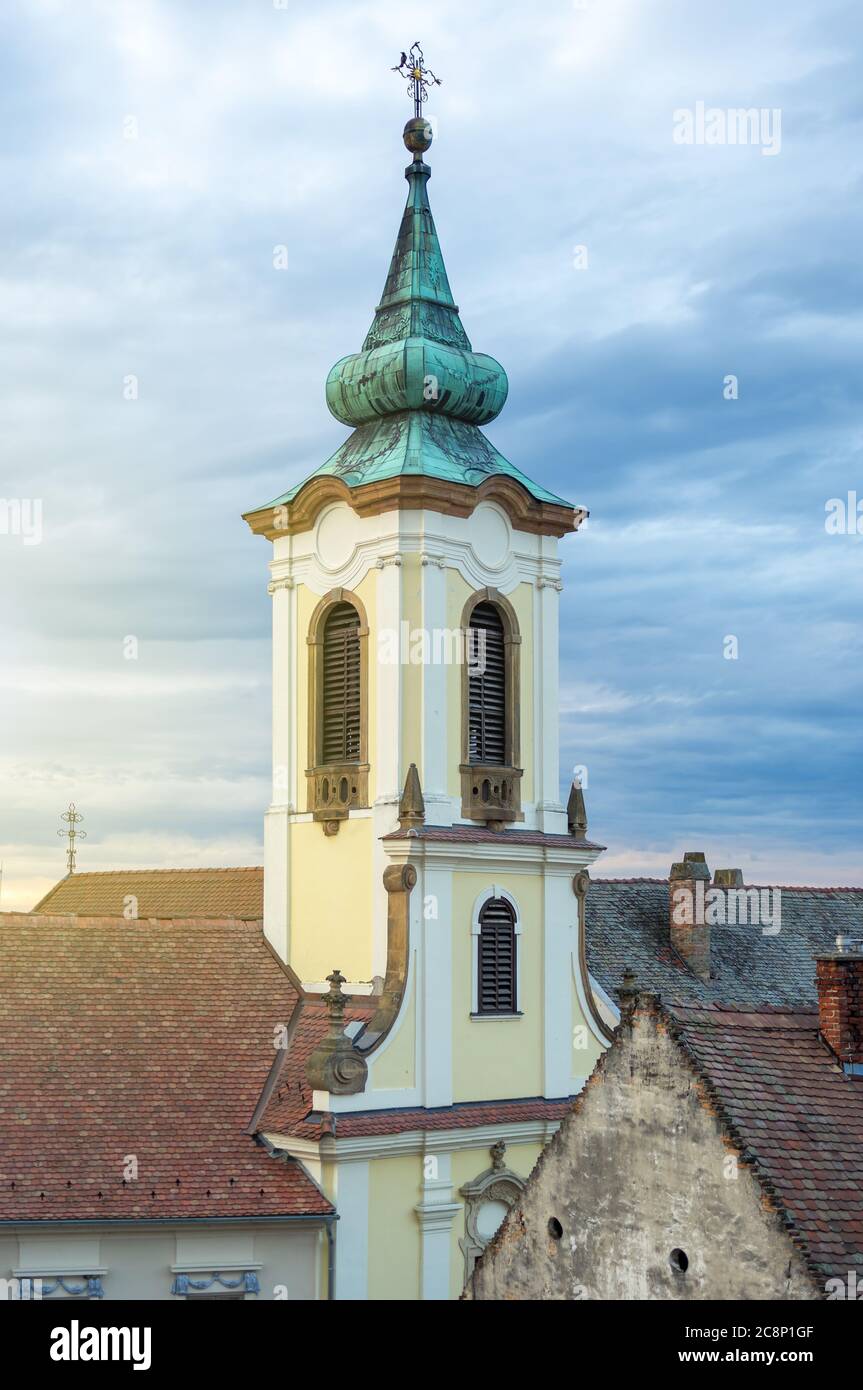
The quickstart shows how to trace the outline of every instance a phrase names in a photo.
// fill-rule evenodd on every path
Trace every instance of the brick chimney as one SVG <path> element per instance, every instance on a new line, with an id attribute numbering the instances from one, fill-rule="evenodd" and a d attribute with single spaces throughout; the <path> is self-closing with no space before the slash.
<path id="1" fill-rule="evenodd" d="M 710 928 L 705 919 L 705 894 L 710 884 L 710 872 L 703 852 L 685 852 L 682 862 L 672 864 L 669 879 L 670 940 L 673 947 L 693 972 L 706 982 L 710 977 Z"/>
<path id="2" fill-rule="evenodd" d="M 816 982 L 818 993 L 820 1033 L 822 1037 L 849 1074 L 863 1075 L 863 941 L 840 936 L 836 940 L 836 952 L 816 957 Z"/>
<path id="3" fill-rule="evenodd" d="M 713 880 L 714 886 L 727 888 L 731 887 L 735 888 L 744 886 L 742 870 L 738 868 L 730 869 L 716 869 Z"/>

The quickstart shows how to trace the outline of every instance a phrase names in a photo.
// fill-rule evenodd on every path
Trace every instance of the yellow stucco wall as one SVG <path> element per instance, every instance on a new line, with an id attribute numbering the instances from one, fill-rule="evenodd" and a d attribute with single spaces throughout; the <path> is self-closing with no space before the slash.
<path id="1" fill-rule="evenodd" d="M 420 1295 L 422 1234 L 415 1208 L 423 1199 L 423 1163 L 431 1161 L 419 1155 L 372 1160 L 369 1166 L 368 1299 L 418 1299 Z M 489 1148 L 483 1148 L 455 1151 L 449 1158 L 453 1201 L 464 1203 L 459 1189 L 492 1166 Z M 450 1296 L 456 1299 L 462 1291 L 464 1280 L 464 1254 L 459 1242 L 466 1236 L 464 1210 L 454 1216 L 450 1241 Z M 505 1160 L 507 1167 L 527 1179 L 542 1149 L 538 1143 L 508 1145 Z"/>
<path id="2" fill-rule="evenodd" d="M 349 981 L 369 981 L 372 977 L 372 887 L 373 823 L 370 817 L 353 817 L 342 823 L 337 836 L 326 837 L 319 822 L 299 822 L 291 826 L 291 965 L 305 982 L 322 981 L 337 966 Z"/>
<path id="3" fill-rule="evenodd" d="M 590 1076 L 603 1049 L 583 1014 L 574 978 L 571 987 L 573 1030 L 571 1062 L 571 1076 L 574 1084 Z"/>
<path id="4" fill-rule="evenodd" d="M 352 816 L 341 824 L 338 835 L 326 837 L 320 824 L 301 820 L 291 825 L 291 965 L 304 981 L 322 981 L 337 965 L 348 980 L 370 980 L 372 976 L 372 892 L 373 824 L 370 817 Z M 297 594 L 297 700 L 294 754 L 298 771 L 298 811 L 305 812 L 307 804 L 305 770 L 308 764 L 309 623 L 321 596 L 300 585 Z M 377 678 L 375 610 L 376 573 L 369 573 L 355 591 L 365 607 L 370 629 L 368 695 L 369 801 L 374 800 Z"/>
<path id="5" fill-rule="evenodd" d="M 371 1061 L 373 1081 L 375 1091 L 393 1088 L 412 1088 L 416 1083 L 416 954 L 412 951 L 406 1000 L 402 1004 L 393 1035 L 386 1039 L 379 1057 L 372 1056 Z"/>
<path id="6" fill-rule="evenodd" d="M 485 875 L 464 872 L 453 875 L 453 914 L 452 925 L 454 1101 L 462 1101 L 534 1096 L 543 1093 L 542 906 L 542 880 L 540 875 L 503 874 Z M 492 884 L 509 892 L 517 903 L 522 929 L 517 948 L 521 959 L 519 1008 L 523 1016 L 516 1019 L 472 1018 L 472 919 L 476 897 L 492 888 Z"/>
<path id="7" fill-rule="evenodd" d="M 420 1228 L 414 1208 L 420 1199 L 422 1160 L 418 1154 L 377 1160 L 369 1165 L 369 1218 L 368 1299 L 403 1300 L 417 1300 L 420 1292 Z"/>

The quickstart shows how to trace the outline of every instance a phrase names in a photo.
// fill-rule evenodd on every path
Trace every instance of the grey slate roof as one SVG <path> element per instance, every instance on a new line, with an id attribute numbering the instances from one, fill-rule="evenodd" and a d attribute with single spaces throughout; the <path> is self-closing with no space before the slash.
<path id="1" fill-rule="evenodd" d="M 639 989 L 659 993 L 664 1002 L 816 1006 L 814 955 L 834 949 L 837 933 L 863 938 L 863 888 L 781 887 L 781 920 L 779 934 L 766 937 L 759 926 L 735 924 L 711 927 L 711 980 L 704 984 L 681 960 L 671 946 L 669 935 L 669 886 L 667 880 L 635 879 L 631 880 L 593 880 L 586 898 L 586 944 L 589 973 L 615 1001 L 625 967 L 633 969 Z"/>

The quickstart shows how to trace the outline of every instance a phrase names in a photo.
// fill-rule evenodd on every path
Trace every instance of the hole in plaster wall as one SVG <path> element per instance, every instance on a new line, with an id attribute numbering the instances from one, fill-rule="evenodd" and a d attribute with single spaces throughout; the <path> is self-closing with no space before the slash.
<path id="1" fill-rule="evenodd" d="M 689 1260 L 686 1252 L 679 1248 L 676 1248 L 671 1251 L 669 1258 L 669 1262 L 673 1270 L 682 1274 L 686 1272 L 689 1264 Z"/>
<path id="2" fill-rule="evenodd" d="M 551 1238 L 558 1241 L 562 1238 L 563 1230 L 561 1223 L 556 1218 L 552 1217 L 548 1223 L 548 1232 Z"/>

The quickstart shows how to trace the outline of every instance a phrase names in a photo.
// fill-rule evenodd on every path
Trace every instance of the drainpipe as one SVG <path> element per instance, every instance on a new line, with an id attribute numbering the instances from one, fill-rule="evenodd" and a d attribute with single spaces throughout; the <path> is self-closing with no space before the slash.
<path id="1" fill-rule="evenodd" d="M 328 1252 L 327 1281 L 327 1300 L 332 1302 L 335 1298 L 335 1227 L 336 1215 L 325 1218 Z"/>

